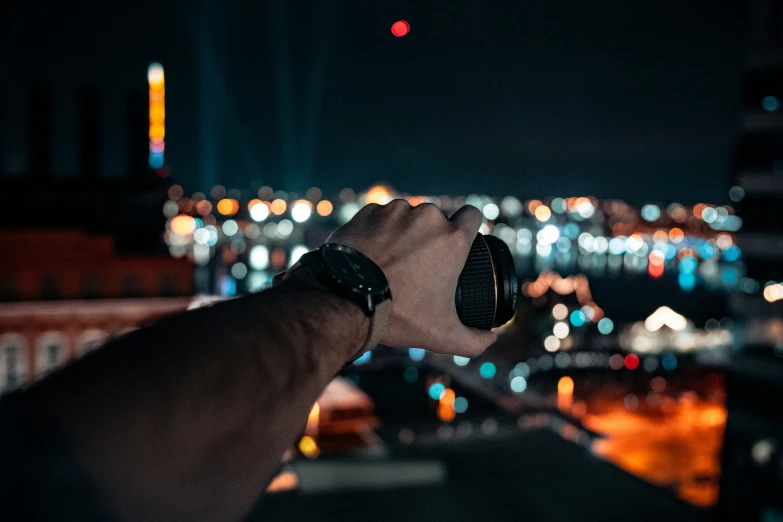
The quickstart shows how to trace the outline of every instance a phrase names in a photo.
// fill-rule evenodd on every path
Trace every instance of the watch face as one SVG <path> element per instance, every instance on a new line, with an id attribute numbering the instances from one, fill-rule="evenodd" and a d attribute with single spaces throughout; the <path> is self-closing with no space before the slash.
<path id="1" fill-rule="evenodd" d="M 376 264 L 364 256 L 354 252 L 337 247 L 327 246 L 322 249 L 322 258 L 332 273 L 347 285 L 364 292 L 377 292 L 385 290 L 388 284 L 383 273 Z"/>

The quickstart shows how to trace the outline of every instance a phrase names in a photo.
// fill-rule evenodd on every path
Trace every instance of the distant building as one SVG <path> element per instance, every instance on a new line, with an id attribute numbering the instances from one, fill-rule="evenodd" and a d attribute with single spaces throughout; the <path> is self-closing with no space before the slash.
<path id="1" fill-rule="evenodd" d="M 783 437 L 783 411 L 779 400 L 783 395 L 783 323 L 780 319 L 783 306 L 780 284 L 783 274 L 783 4 L 778 0 L 754 0 L 750 5 L 751 20 L 743 131 L 737 156 L 735 196 L 739 199 L 745 226 L 736 239 L 746 257 L 749 276 L 758 279 L 763 289 L 764 300 L 757 296 L 735 296 L 734 310 L 748 318 L 745 324 L 744 348 L 735 354 L 727 371 L 727 399 L 728 419 L 724 439 L 721 467 L 720 494 L 713 516 L 715 521 L 756 520 L 783 520 Z"/>
<path id="2" fill-rule="evenodd" d="M 30 383 L 52 371 L 82 356 L 103 344 L 106 340 L 128 332 L 167 314 L 185 310 L 192 299 L 186 297 L 152 298 L 40 301 L 9 303 L 0 303 L 0 394 Z"/>
<path id="3" fill-rule="evenodd" d="M 126 176 L 109 178 L 101 174 L 101 97 L 95 90 L 85 89 L 79 97 L 79 117 L 74 126 L 79 138 L 79 177 L 68 177 L 52 170 L 52 115 L 51 90 L 37 86 L 28 94 L 28 137 L 29 159 L 26 170 L 17 172 L 0 167 L 0 206 L 3 210 L 0 264 L 0 393 L 23 386 L 104 343 L 108 339 L 138 327 L 168 313 L 185 310 L 194 292 L 192 264 L 183 259 L 172 259 L 160 233 L 166 220 L 162 210 L 168 191 L 167 171 L 163 168 L 153 172 L 147 165 L 148 106 L 142 92 L 129 95 L 127 125 L 128 162 Z"/>
<path id="4" fill-rule="evenodd" d="M 748 275 L 762 282 L 779 281 L 783 278 L 783 48 L 783 9 L 780 3 L 774 0 L 755 1 L 751 10 L 751 26 L 740 137 L 735 157 L 734 184 L 729 196 L 737 202 L 744 224 L 736 240 L 746 259 Z"/>

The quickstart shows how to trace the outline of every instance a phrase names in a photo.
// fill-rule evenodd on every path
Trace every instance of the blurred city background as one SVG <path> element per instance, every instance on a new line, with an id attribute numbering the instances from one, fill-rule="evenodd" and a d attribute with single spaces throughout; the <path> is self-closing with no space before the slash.
<path id="1" fill-rule="evenodd" d="M 320 398 L 252 520 L 477 520 L 714 520 L 783 522 L 783 103 L 783 5 L 775 0 L 638 4 L 623 2 L 346 2 L 272 0 L 267 2 L 167 1 L 36 3 L 6 0 L 0 8 L 0 253 L 0 391 L 18 390 L 123 334 L 166 314 L 259 290 L 369 202 L 436 203 L 448 215 L 466 203 L 480 208 L 485 218 L 481 231 L 506 241 L 514 255 L 521 285 L 518 312 L 486 354 L 474 359 L 434 355 L 416 347 L 374 349 L 343 370 Z"/>

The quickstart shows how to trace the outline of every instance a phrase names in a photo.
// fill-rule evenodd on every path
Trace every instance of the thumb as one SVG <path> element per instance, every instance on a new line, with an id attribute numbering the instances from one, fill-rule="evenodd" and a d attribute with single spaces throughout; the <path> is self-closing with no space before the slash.
<path id="1" fill-rule="evenodd" d="M 442 353 L 449 353 L 472 358 L 482 354 L 485 350 L 497 340 L 497 335 L 495 332 L 467 327 L 457 320 L 455 324 L 443 329 L 446 334 L 441 339 L 441 346 L 438 347 L 438 351 Z"/>

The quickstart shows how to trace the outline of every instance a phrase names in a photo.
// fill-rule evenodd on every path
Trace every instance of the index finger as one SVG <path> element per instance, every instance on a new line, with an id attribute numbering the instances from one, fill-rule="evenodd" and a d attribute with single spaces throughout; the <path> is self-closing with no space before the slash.
<path id="1" fill-rule="evenodd" d="M 452 215 L 451 220 L 465 235 L 469 245 L 473 243 L 477 235 L 483 219 L 481 212 L 475 207 L 471 205 L 464 205 Z"/>

